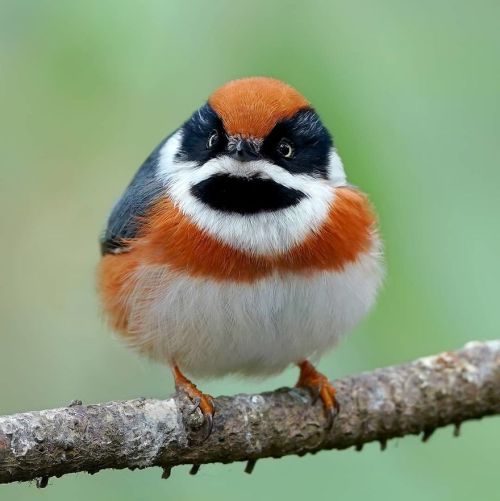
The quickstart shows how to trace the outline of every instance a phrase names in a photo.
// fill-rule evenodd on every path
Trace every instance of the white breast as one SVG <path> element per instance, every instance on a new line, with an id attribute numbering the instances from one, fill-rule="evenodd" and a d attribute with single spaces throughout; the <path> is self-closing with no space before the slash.
<path id="1" fill-rule="evenodd" d="M 375 251 L 363 255 L 339 272 L 318 272 L 310 276 L 296 274 L 276 275 L 250 284 L 217 281 L 174 273 L 164 266 L 150 266 L 142 268 L 136 277 L 137 283 L 134 292 L 128 299 L 130 310 L 129 326 L 133 345 L 160 361 L 176 362 L 182 370 L 195 376 L 220 376 L 230 373 L 249 375 L 267 375 L 281 371 L 289 365 L 309 357 L 322 354 L 330 348 L 364 316 L 373 304 L 383 276 L 380 254 Z"/>

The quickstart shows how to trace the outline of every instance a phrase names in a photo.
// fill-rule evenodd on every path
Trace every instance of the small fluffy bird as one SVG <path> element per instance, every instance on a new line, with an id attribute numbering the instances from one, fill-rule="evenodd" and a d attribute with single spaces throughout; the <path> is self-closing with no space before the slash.
<path id="1" fill-rule="evenodd" d="M 214 409 L 212 397 L 201 392 L 187 377 L 215 377 L 230 374 L 264 376 L 276 374 L 295 363 L 301 372 L 296 386 L 307 388 L 323 402 L 330 424 L 338 409 L 334 386 L 309 362 L 333 347 L 373 306 L 383 277 L 382 254 L 374 213 L 366 196 L 347 182 L 345 172 L 331 136 L 308 101 L 295 89 L 277 79 L 259 77 L 234 80 L 217 89 L 203 106 L 149 155 L 111 212 L 101 241 L 102 255 L 98 279 L 103 305 L 113 328 L 123 335 L 129 345 L 172 368 L 177 390 L 185 392 L 203 414 L 210 434 Z"/>

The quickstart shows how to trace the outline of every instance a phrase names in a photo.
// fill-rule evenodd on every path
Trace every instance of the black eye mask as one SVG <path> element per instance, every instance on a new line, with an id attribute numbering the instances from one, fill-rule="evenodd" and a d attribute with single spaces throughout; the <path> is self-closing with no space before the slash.
<path id="1" fill-rule="evenodd" d="M 292 173 L 303 174 L 309 174 L 313 176 L 326 178 L 328 174 L 329 155 L 333 142 L 328 130 L 324 127 L 315 111 L 311 109 L 303 109 L 290 118 L 278 123 L 264 141 L 261 151 L 262 156 Z M 280 143 L 283 138 L 293 147 L 293 154 L 290 158 L 286 158 L 278 152 Z"/>
<path id="2" fill-rule="evenodd" d="M 213 110 L 208 103 L 198 110 L 186 121 L 182 127 L 182 136 L 180 149 L 176 156 L 178 160 L 195 162 L 199 165 L 202 165 L 212 158 L 216 157 L 224 152 L 227 146 L 227 138 L 220 118 Z M 211 135 L 215 130 L 218 134 L 218 140 L 213 148 L 208 148 L 208 142 Z"/>
<path id="3" fill-rule="evenodd" d="M 326 178 L 328 174 L 329 153 L 333 143 L 329 133 L 314 110 L 309 108 L 298 111 L 293 117 L 277 123 L 265 139 L 255 159 L 264 159 L 283 168 L 292 173 L 303 174 Z M 180 150 L 177 155 L 177 159 L 194 162 L 201 166 L 212 158 L 231 153 L 228 149 L 228 139 L 223 127 L 222 121 L 208 103 L 197 110 L 182 127 L 183 131 Z M 282 139 L 286 139 L 293 149 L 293 155 L 289 158 L 285 158 L 279 151 L 279 145 Z M 208 148 L 208 139 L 216 131 L 218 139 L 214 147 Z"/>

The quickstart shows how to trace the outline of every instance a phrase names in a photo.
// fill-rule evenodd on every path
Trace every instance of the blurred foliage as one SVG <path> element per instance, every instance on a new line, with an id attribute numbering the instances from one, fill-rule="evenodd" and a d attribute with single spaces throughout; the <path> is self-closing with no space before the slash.
<path id="1" fill-rule="evenodd" d="M 293 84 L 312 101 L 334 134 L 351 181 L 369 193 L 379 212 L 390 274 L 376 310 L 337 351 L 323 358 L 320 368 L 334 377 L 461 346 L 467 340 L 499 337 L 500 165 L 499 131 L 500 119 L 500 4 L 495 1 L 289 1 L 92 1 L 0 0 L 0 228 L 3 241 L 0 250 L 1 297 L 0 414 L 64 405 L 77 397 L 87 403 L 140 396 L 163 397 L 173 390 L 168 370 L 136 356 L 112 337 L 101 319 L 93 280 L 98 256 L 97 238 L 109 209 L 143 159 L 160 139 L 181 123 L 222 82 L 245 75 L 272 75 Z M 160 481 L 160 471 L 84 473 L 52 480 L 44 492 L 31 485 L 1 486 L 0 499 L 101 500 L 169 499 L 242 500 L 258 498 L 321 499 L 445 500 L 494 499 L 498 491 L 499 420 L 464 425 L 461 439 L 451 439 L 451 430 L 440 431 L 424 446 L 414 437 L 391 443 L 382 455 L 375 443 L 361 452 L 326 452 L 313 456 L 260 461 L 251 477 L 243 474 L 242 464 L 204 466 L 196 478 L 187 475 L 188 467 L 176 468 L 170 480 Z M 291 369 L 277 379 L 255 382 L 229 379 L 201 383 L 202 388 L 214 394 L 262 390 L 293 383 L 297 372 Z"/>

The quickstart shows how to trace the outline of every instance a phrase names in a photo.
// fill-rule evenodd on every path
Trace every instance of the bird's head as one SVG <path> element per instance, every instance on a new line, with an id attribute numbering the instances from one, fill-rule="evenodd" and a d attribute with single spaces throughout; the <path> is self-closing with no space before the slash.
<path id="1" fill-rule="evenodd" d="M 231 81 L 215 91 L 204 105 L 200 108 L 166 141 L 160 153 L 159 174 L 163 179 L 173 202 L 201 228 L 225 243 L 237 248 L 259 254 L 285 252 L 303 240 L 324 221 L 334 197 L 335 187 L 347 184 L 342 164 L 334 148 L 331 136 L 310 104 L 297 90 L 278 80 L 262 76 Z"/>

